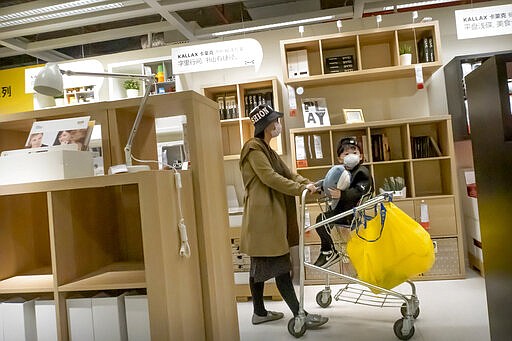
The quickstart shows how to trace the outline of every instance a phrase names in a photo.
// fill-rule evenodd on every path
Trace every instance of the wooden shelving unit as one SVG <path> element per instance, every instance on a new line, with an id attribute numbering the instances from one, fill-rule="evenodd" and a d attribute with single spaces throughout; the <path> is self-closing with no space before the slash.
<path id="1" fill-rule="evenodd" d="M 16 296 L 30 298 L 53 295 L 56 306 L 59 340 L 69 340 L 66 305 L 66 299 L 79 294 L 88 298 L 99 291 L 141 289 L 148 295 L 151 338 L 155 340 L 181 339 L 186 340 L 237 340 L 239 336 L 229 247 L 226 193 L 223 177 L 221 138 L 211 130 L 220 129 L 215 103 L 192 91 L 150 96 L 134 145 L 133 154 L 143 159 L 157 159 L 156 118 L 180 115 L 187 115 L 187 139 L 192 170 L 182 171 L 183 189 L 181 199 L 191 252 L 190 258 L 180 257 L 179 216 L 178 200 L 173 171 L 153 171 L 0 186 L 0 214 L 2 218 L 0 264 L 0 294 L 4 300 Z M 0 151 L 15 149 L 23 145 L 34 121 L 89 115 L 103 128 L 101 146 L 104 152 L 104 168 L 124 162 L 123 149 L 139 104 L 139 98 L 116 101 L 92 103 L 76 106 L 54 108 L 0 116 Z"/>
<path id="2" fill-rule="evenodd" d="M 450 117 L 437 116 L 425 118 L 381 121 L 338 125 L 312 129 L 299 128 L 290 131 L 292 161 L 294 170 L 313 181 L 323 178 L 331 166 L 337 162 L 335 152 L 336 144 L 342 137 L 353 136 L 357 137 L 363 149 L 365 165 L 371 170 L 377 192 L 386 177 L 399 176 L 406 180 L 407 198 L 395 200 L 396 204 L 417 221 L 420 217 L 420 205 L 423 201 L 429 206 L 430 233 L 437 248 L 437 261 L 431 271 L 420 277 L 432 279 L 460 278 L 464 276 L 464 262 L 459 203 L 457 197 L 457 186 L 451 123 Z M 286 85 L 325 89 L 327 103 L 338 85 L 384 80 L 397 80 L 403 78 L 415 78 L 415 70 L 419 65 L 426 80 L 442 66 L 439 26 L 437 21 L 428 22 L 280 41 L 282 68 Z M 303 137 L 307 149 L 311 149 L 307 154 L 307 167 L 297 168 L 296 160 L 295 137 Z M 423 136 L 431 137 L 441 152 L 421 155 L 418 140 L 412 141 Z M 400 65 L 399 47 L 405 45 L 412 46 L 412 65 Z M 312 258 L 316 258 L 320 241 L 316 233 L 311 233 L 305 237 Z M 373 136 L 385 136 L 387 147 L 385 155 L 378 155 L 372 144 Z M 320 284 L 324 282 L 325 276 L 306 269 L 306 284 Z M 339 262 L 332 270 L 353 274 L 350 264 Z M 320 212 L 320 206 L 311 202 L 308 206 L 313 223 Z M 337 61 L 349 60 L 350 67 L 336 69 L 332 64 L 333 59 Z M 322 156 L 316 159 L 315 146 L 309 146 L 312 141 L 321 142 Z M 293 57 L 298 53 L 302 53 L 302 58 L 296 65 Z"/>
<path id="3" fill-rule="evenodd" d="M 336 147 L 339 140 L 344 137 L 355 136 L 360 142 L 361 146 L 372 146 L 372 135 L 383 134 L 389 139 L 389 159 L 385 161 L 374 161 L 375 155 L 372 147 L 362 148 L 366 161 L 364 165 L 369 168 L 374 179 L 376 192 L 381 188 L 386 177 L 399 176 L 405 179 L 407 190 L 406 198 L 393 200 L 399 207 L 416 220 L 420 220 L 420 205 L 423 201 L 428 205 L 430 224 L 429 232 L 437 248 L 436 264 L 428 273 L 423 274 L 421 278 L 436 279 L 462 278 L 465 274 L 459 202 L 457 198 L 456 170 L 450 116 L 437 116 L 418 119 L 380 121 L 356 124 L 347 124 L 318 128 L 305 128 L 291 129 L 290 134 L 292 159 L 294 170 L 313 181 L 323 178 L 331 166 L 337 163 L 336 156 Z M 307 141 L 309 136 L 321 136 L 323 158 L 317 159 L 308 157 L 307 163 L 312 166 L 296 168 L 296 159 L 295 138 L 300 137 Z M 440 148 L 441 156 L 413 157 L 413 137 L 430 136 Z M 320 212 L 319 205 L 312 200 L 308 205 L 312 223 Z M 305 237 L 312 250 L 318 249 L 319 240 L 315 232 Z M 306 278 L 308 284 L 323 284 L 323 278 L 310 279 Z M 340 262 L 337 266 L 344 265 L 348 271 L 352 271 L 347 265 Z M 306 144 L 306 149 L 314 147 Z"/>
<path id="4" fill-rule="evenodd" d="M 176 91 L 176 80 L 174 75 L 172 72 L 172 65 L 170 57 L 166 58 L 153 58 L 108 64 L 107 67 L 108 71 L 114 73 L 146 74 L 153 74 L 156 76 L 158 72 L 158 68 L 161 67 L 163 72 L 164 80 L 163 82 L 156 82 L 151 90 L 151 94 L 162 94 Z M 109 93 L 110 99 L 119 99 L 126 98 L 126 92 L 123 86 L 125 79 L 117 78 L 109 78 Z M 139 92 L 139 96 L 144 96 L 145 88 L 141 82 L 141 89 Z"/>
<path id="5" fill-rule="evenodd" d="M 420 64 L 425 78 L 429 78 L 433 72 L 442 66 L 440 55 L 440 35 L 437 21 L 374 29 L 287 40 L 280 41 L 282 65 L 285 83 L 294 86 L 319 86 L 408 77 L 414 77 L 416 64 Z M 307 63 L 309 74 L 301 77 L 294 77 L 288 74 L 289 59 L 288 52 L 307 50 Z M 352 56 L 354 65 L 353 71 L 329 73 L 326 64 L 326 57 Z M 428 37 L 432 37 L 433 61 L 425 62 L 420 58 L 418 43 Z M 412 46 L 412 65 L 399 65 L 399 48 L 403 43 Z"/>
<path id="6" fill-rule="evenodd" d="M 238 163 L 241 150 L 245 142 L 254 136 L 254 128 L 248 114 L 255 106 L 261 103 L 267 103 L 277 111 L 282 111 L 281 108 L 278 83 L 276 78 L 268 78 L 243 83 L 214 85 L 202 88 L 204 95 L 218 103 L 219 117 L 220 121 L 224 160 L 224 167 L 226 184 L 231 184 L 235 186 L 238 202 L 242 205 L 244 189 Z M 248 284 L 236 284 L 235 287 L 237 300 L 242 301 L 251 296 Z M 274 283 L 266 283 L 264 295 L 276 299 L 281 297 Z M 278 154 L 282 154 L 284 149 L 283 141 L 284 137 L 282 135 L 271 141 L 271 146 Z M 230 240 L 238 240 L 240 236 L 240 229 L 236 227 L 230 227 Z M 234 101 L 234 105 L 225 105 L 229 101 Z M 240 271 L 235 269 L 236 263 L 233 267 L 235 272 Z"/>
<path id="7" fill-rule="evenodd" d="M 221 124 L 224 160 L 239 159 L 241 149 L 246 141 L 254 136 L 254 128 L 248 114 L 254 107 L 261 103 L 267 103 L 277 111 L 281 111 L 277 78 L 272 78 L 241 83 L 226 85 L 211 86 L 203 88 L 204 95 L 216 102 L 222 101 L 226 98 L 233 98 L 237 107 L 223 107 L 226 102 L 219 103 L 219 117 Z M 281 136 L 272 141 L 271 147 L 279 154 L 283 154 L 283 141 Z"/>

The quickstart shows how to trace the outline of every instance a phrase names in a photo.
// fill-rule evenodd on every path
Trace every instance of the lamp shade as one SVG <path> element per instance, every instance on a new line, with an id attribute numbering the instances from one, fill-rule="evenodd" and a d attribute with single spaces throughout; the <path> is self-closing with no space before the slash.
<path id="1" fill-rule="evenodd" d="M 35 79 L 34 84 L 34 90 L 39 93 L 45 95 L 55 97 L 63 94 L 63 80 L 62 75 L 58 66 L 56 63 L 47 63 L 43 68 L 38 74 Z"/>

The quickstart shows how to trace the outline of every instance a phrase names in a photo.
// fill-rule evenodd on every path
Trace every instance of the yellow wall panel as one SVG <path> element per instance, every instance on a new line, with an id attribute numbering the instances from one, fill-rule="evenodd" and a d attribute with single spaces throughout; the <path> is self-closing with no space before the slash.
<path id="1" fill-rule="evenodd" d="M 20 67 L 4 70 L 0 70 L 0 114 L 5 114 L 29 111 L 33 111 L 33 93 L 25 94 L 25 69 L 30 67 Z M 41 65 L 29 66 L 32 67 L 38 67 Z"/>

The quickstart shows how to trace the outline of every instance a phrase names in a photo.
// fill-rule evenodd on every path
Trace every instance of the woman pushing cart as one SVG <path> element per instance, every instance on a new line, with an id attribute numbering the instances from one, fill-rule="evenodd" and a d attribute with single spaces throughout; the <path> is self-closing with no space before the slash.
<path id="1" fill-rule="evenodd" d="M 316 295 L 316 302 L 324 308 L 330 305 L 332 301 L 329 276 L 340 278 L 348 282 L 334 297 L 336 300 L 381 307 L 400 307 L 402 318 L 396 321 L 393 328 L 395 335 L 402 340 L 409 340 L 414 334 L 414 320 L 419 316 L 419 302 L 414 284 L 408 278 L 428 270 L 432 265 L 434 260 L 433 247 L 428 234 L 421 226 L 398 209 L 392 202 L 392 194 L 383 194 L 365 201 L 351 209 L 318 222 L 308 227 L 305 226 L 305 211 L 307 190 L 304 190 L 301 197 L 299 229 L 300 290 L 299 299 L 299 314 L 288 322 L 288 330 L 294 337 L 301 337 L 306 331 L 304 311 L 304 281 L 305 273 L 304 266 L 326 274 L 326 287 Z M 305 261 L 304 254 L 304 233 L 332 223 L 350 215 L 354 215 L 355 228 L 347 247 L 349 255 L 345 254 L 345 248 L 338 246 L 347 242 L 337 240 L 335 243 L 344 257 L 357 255 L 357 259 L 353 257 L 349 258 L 358 272 L 358 277 L 353 277 L 314 265 Z M 411 293 L 406 295 L 390 289 L 403 282 L 407 282 L 411 288 Z M 329 229 L 332 235 L 339 229 L 348 228 L 335 226 Z M 374 269 L 370 264 L 381 262 L 382 268 Z M 365 263 L 365 259 L 373 255 L 374 262 Z M 367 216 L 368 212 L 372 212 L 375 216 Z M 395 243 L 400 243 L 403 247 L 396 247 Z M 371 291 L 360 289 L 361 285 Z M 392 264 L 398 259 L 401 264 Z M 371 280 L 369 281 L 362 280 L 362 276 Z"/>

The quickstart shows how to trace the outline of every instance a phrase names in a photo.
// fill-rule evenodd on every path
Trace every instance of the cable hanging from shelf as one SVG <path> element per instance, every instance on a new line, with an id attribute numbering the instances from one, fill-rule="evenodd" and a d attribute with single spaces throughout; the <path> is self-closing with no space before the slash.
<path id="1" fill-rule="evenodd" d="M 164 167 L 168 167 L 174 171 L 174 176 L 178 201 L 179 218 L 178 227 L 180 235 L 180 240 L 181 242 L 179 254 L 182 256 L 189 258 L 191 254 L 190 246 L 188 240 L 187 229 L 184 218 L 183 214 L 182 205 L 181 192 L 182 188 L 181 175 L 178 171 L 174 165 L 169 165 L 168 163 L 154 160 L 144 160 L 138 159 L 132 156 L 135 161 L 143 163 L 157 163 Z"/>

